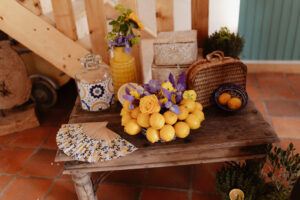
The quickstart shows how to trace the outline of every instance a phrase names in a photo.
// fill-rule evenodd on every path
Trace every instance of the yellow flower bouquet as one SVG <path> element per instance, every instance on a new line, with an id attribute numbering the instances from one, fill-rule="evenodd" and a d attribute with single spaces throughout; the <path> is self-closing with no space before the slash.
<path id="1" fill-rule="evenodd" d="M 193 90 L 186 90 L 185 79 L 185 73 L 183 72 L 179 77 L 178 81 L 176 84 L 172 74 L 170 72 L 169 79 L 162 83 L 156 80 L 150 80 L 148 84 L 140 85 L 143 86 L 138 88 L 131 84 L 127 84 L 125 90 L 126 94 L 122 96 L 125 100 L 120 114 L 121 116 L 121 123 L 125 132 L 131 135 L 135 135 L 141 132 L 142 129 L 145 130 L 145 134 L 148 141 L 154 143 L 159 141 L 164 142 L 169 142 L 176 138 L 185 138 L 190 134 L 190 130 L 198 129 L 204 119 L 203 106 L 198 102 L 196 102 L 196 92 Z"/>

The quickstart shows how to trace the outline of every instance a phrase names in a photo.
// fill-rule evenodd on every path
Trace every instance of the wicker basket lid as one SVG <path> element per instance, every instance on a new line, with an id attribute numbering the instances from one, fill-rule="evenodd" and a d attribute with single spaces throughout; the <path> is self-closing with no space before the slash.
<path id="1" fill-rule="evenodd" d="M 246 89 L 247 66 L 240 61 L 239 59 L 235 59 L 230 57 L 224 57 L 223 52 L 219 51 L 215 51 L 205 57 L 206 59 L 199 60 L 194 63 L 190 66 L 186 72 L 188 87 L 190 89 L 194 89 L 197 94 L 197 101 L 201 103 L 205 107 L 214 104 L 213 94 L 217 88 L 226 83 L 233 83 L 238 85 Z"/>
<path id="2" fill-rule="evenodd" d="M 154 46 L 156 44 L 161 44 L 178 43 L 184 43 L 193 42 L 197 42 L 197 31 L 195 30 L 191 30 L 187 31 L 183 31 L 167 32 L 160 32 L 154 42 Z"/>

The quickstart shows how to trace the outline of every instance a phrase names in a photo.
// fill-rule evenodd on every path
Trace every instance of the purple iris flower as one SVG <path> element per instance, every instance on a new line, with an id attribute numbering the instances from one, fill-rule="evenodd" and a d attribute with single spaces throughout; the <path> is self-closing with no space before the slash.
<path id="1" fill-rule="evenodd" d="M 180 114 L 180 110 L 178 106 L 178 105 L 172 103 L 172 93 L 171 93 L 167 90 L 163 88 L 162 87 L 162 91 L 164 95 L 169 101 L 166 102 L 164 106 L 171 111 L 178 115 Z"/>
<path id="2" fill-rule="evenodd" d="M 150 93 L 153 94 L 157 94 L 161 89 L 161 85 L 160 81 L 156 80 L 151 80 L 150 79 L 149 84 L 144 85 L 145 90 Z"/>
<path id="3" fill-rule="evenodd" d="M 132 110 L 134 109 L 134 104 L 133 106 L 135 99 L 133 96 L 126 94 L 127 95 L 123 95 L 123 98 L 129 102 L 130 104 L 129 109 Z"/>

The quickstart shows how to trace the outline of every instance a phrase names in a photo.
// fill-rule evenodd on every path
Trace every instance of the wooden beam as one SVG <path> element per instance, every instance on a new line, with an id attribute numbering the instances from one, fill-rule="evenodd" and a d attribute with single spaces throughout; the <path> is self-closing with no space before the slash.
<path id="1" fill-rule="evenodd" d="M 141 56 L 142 58 L 141 51 L 141 40 L 138 45 L 134 46 L 131 50 L 131 52 L 133 56 L 135 59 L 136 69 L 137 75 L 137 79 L 138 83 L 143 83 L 144 78 L 143 75 L 143 70 L 142 61 Z M 137 15 L 138 13 L 138 0 L 119 0 L 119 3 L 123 5 L 124 7 L 132 9 Z"/>
<path id="2" fill-rule="evenodd" d="M 73 40 L 77 40 L 77 34 L 72 5 L 72 1 L 70 0 L 51 0 L 52 4 L 56 28 L 68 37 Z"/>
<path id="3" fill-rule="evenodd" d="M 209 0 L 191 0 L 191 5 L 192 25 L 192 29 L 194 29 L 198 31 L 197 39 L 198 41 L 198 47 L 202 47 L 204 39 L 207 37 L 208 33 L 208 29 L 209 11 Z"/>
<path id="4" fill-rule="evenodd" d="M 105 14 L 104 4 L 103 0 L 84 0 L 85 4 L 86 12 L 88 23 L 90 36 L 92 47 L 93 53 L 101 55 L 104 62 L 109 62 L 109 53 L 107 50 L 108 45 L 107 44 L 105 40 L 105 36 L 107 35 L 107 24 Z"/>
<path id="5" fill-rule="evenodd" d="M 9 0 L 1 0 L 0 13 L 0 29 L 30 49 L 34 52 L 48 61 L 68 75 L 74 78 L 76 73 L 83 68 L 80 63 L 79 59 L 90 52 L 64 35 L 48 23 L 25 8 L 15 1 Z"/>
<path id="6" fill-rule="evenodd" d="M 157 28 L 157 32 L 161 32 L 172 31 L 174 30 L 174 18 L 173 13 L 174 1 L 172 0 L 157 0 L 155 1 L 156 5 L 156 18 Z"/>
<path id="7" fill-rule="evenodd" d="M 17 0 L 21 5 L 28 9 L 36 15 L 40 16 L 42 14 L 42 10 L 40 2 L 40 0 Z"/>

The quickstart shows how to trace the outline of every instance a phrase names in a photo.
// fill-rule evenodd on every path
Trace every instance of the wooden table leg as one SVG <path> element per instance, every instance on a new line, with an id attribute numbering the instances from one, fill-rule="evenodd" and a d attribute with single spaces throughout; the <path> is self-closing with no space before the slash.
<path id="1" fill-rule="evenodd" d="M 90 173 L 73 173 L 72 176 L 73 181 L 74 181 L 76 193 L 77 193 L 78 200 L 97 200 L 97 197 L 93 189 L 93 184 L 91 178 Z"/>

